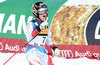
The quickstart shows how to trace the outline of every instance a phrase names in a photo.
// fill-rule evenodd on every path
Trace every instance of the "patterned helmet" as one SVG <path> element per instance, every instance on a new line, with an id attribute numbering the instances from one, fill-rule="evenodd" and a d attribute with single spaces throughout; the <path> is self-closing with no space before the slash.
<path id="1" fill-rule="evenodd" d="M 47 13 L 48 16 L 48 8 L 44 2 L 37 2 L 32 5 L 32 9 L 31 9 L 33 14 L 35 17 L 39 17 L 39 14 L 42 14 Z"/>

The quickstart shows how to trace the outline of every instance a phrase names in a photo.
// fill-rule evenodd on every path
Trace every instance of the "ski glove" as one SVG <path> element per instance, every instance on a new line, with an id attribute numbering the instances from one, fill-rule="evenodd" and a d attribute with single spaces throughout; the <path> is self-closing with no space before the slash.
<path id="1" fill-rule="evenodd" d="M 48 28 L 48 24 L 45 20 L 45 22 L 43 22 L 38 26 L 36 26 L 36 28 L 39 32 Z"/>
<path id="2" fill-rule="evenodd" d="M 55 46 L 52 48 L 54 52 L 54 56 L 56 56 L 60 55 L 60 49 L 59 51 L 58 47 Z"/>
<path id="3" fill-rule="evenodd" d="M 42 22 L 40 25 L 40 29 L 43 30 L 47 29 L 48 27 L 48 23 L 45 21 L 46 22 Z"/>

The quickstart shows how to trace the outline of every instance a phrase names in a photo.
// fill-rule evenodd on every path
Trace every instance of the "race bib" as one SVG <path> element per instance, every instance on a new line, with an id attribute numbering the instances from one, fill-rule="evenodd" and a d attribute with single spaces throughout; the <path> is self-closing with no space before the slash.
<path id="1" fill-rule="evenodd" d="M 47 40 L 47 35 L 43 34 L 38 34 L 40 35 L 37 35 L 34 39 L 32 43 L 34 43 L 34 45 L 39 46 L 45 46 L 46 38 Z"/>
<path id="2" fill-rule="evenodd" d="M 38 46 L 43 46 L 44 48 L 45 45 L 48 33 L 48 28 L 40 32 L 40 34 L 39 34 L 34 38 L 30 44 Z"/>

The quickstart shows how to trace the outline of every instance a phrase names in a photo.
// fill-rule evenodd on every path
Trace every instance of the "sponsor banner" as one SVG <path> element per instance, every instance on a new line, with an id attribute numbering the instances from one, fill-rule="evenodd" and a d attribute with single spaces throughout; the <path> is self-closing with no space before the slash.
<path id="1" fill-rule="evenodd" d="M 100 5 L 82 5 L 84 4 L 78 5 L 67 5 L 67 1 L 64 5 L 62 5 L 55 15 L 53 20 L 51 24 L 51 39 L 57 44 L 63 45 L 61 44 L 70 45 L 100 45 Z"/>
<path id="2" fill-rule="evenodd" d="M 22 39 L 26 39 L 25 32 L 25 30 L 27 22 L 30 22 L 33 18 L 34 20 L 34 17 L 31 11 L 32 4 L 40 0 L 16 0 L 15 1 L 11 0 L 1 0 L 0 5 L 0 37 L 7 38 Z M 56 12 L 62 4 L 66 2 L 67 0 L 60 1 L 56 0 L 41 0 L 42 1 L 46 3 L 48 7 L 49 11 L 48 17 L 48 21 L 49 25 L 50 25 L 53 18 Z M 51 4 L 52 2 L 52 6 Z"/>
<path id="3" fill-rule="evenodd" d="M 19 54 L 21 51 L 21 53 L 25 52 L 26 48 L 21 49 L 23 45 L 24 46 L 26 42 L 26 40 L 18 39 L 6 38 L 0 38 L 0 52 L 5 53 L 9 53 L 7 52 L 13 53 L 17 52 L 20 48 L 21 50 L 20 49 Z"/>
<path id="4" fill-rule="evenodd" d="M 100 46 L 96 45 L 80 45 L 82 46 L 78 45 L 58 45 L 58 46 L 60 49 L 60 53 L 59 57 L 63 57 L 68 59 L 73 58 L 88 57 L 86 58 L 92 59 L 96 59 L 100 60 L 100 50 L 98 50 L 100 47 Z"/>
<path id="5" fill-rule="evenodd" d="M 75 58 L 73 59 L 77 58 L 86 57 L 90 59 L 96 59 L 100 60 L 100 50 L 98 50 L 100 47 L 100 46 L 96 45 L 80 45 L 82 46 L 78 45 L 57 45 L 57 46 L 60 50 L 60 55 L 58 55 L 58 57 L 62 57 L 67 59 L 71 59 Z M 46 48 L 48 51 L 48 55 L 53 55 L 53 53 L 51 49 L 51 47 L 50 49 L 47 45 Z"/>
<path id="6" fill-rule="evenodd" d="M 80 45 L 82 46 L 78 45 L 58 45 L 56 46 L 60 49 L 60 53 L 59 57 L 63 57 L 68 59 L 73 58 L 87 57 L 91 59 L 100 59 L 100 50 L 98 50 L 100 47 L 100 46 L 96 45 Z M 22 45 L 23 47 L 26 42 L 26 40 L 20 40 L 19 42 L 19 39 L 9 39 L 11 38 L 8 39 L 4 38 L 0 38 L 0 52 L 5 53 L 9 53 L 7 52 L 11 53 L 14 53 L 18 51 L 20 48 L 21 50 L 18 52 L 21 53 L 25 53 L 26 47 L 25 48 L 21 49 L 22 47 Z M 50 49 L 47 48 L 48 51 L 51 56 L 52 53 L 50 50 Z M 5 43 L 6 44 L 1 44 L 4 43 L 5 41 Z M 5 40 L 6 41 L 7 41 L 6 43 Z M 23 42 L 24 44 L 22 44 Z M 15 44 L 12 44 L 13 43 Z"/>

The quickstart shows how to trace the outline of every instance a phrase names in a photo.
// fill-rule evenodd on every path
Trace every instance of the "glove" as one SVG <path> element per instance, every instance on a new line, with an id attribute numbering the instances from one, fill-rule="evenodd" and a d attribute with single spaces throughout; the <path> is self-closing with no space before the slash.
<path id="1" fill-rule="evenodd" d="M 46 20 L 44 23 L 43 21 L 40 25 L 40 29 L 43 30 L 47 29 L 48 28 L 48 24 Z"/>
<path id="2" fill-rule="evenodd" d="M 52 49 L 54 50 L 54 56 L 56 56 L 60 55 L 60 49 L 59 51 L 58 47 L 54 46 Z"/>
<path id="3" fill-rule="evenodd" d="M 48 28 L 48 24 L 45 20 L 45 22 L 43 22 L 39 25 L 41 26 L 36 26 L 36 28 L 39 32 Z"/>

